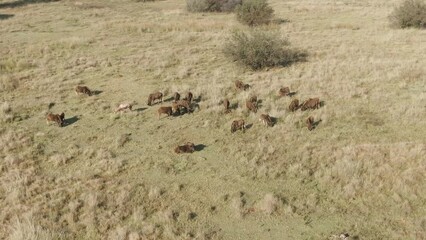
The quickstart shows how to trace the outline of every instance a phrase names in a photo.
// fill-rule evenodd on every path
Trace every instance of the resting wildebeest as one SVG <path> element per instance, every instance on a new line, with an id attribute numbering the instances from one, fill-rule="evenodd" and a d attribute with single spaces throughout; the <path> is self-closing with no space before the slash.
<path id="1" fill-rule="evenodd" d="M 240 119 L 241 120 L 234 120 L 231 125 L 231 133 L 233 133 L 238 130 L 242 130 L 244 133 L 245 128 L 245 124 L 244 120 Z"/>
<path id="2" fill-rule="evenodd" d="M 318 109 L 320 106 L 320 102 L 319 98 L 309 98 L 309 99 L 302 103 L 301 108 L 302 111 L 304 111 L 308 109 Z"/>
<path id="3" fill-rule="evenodd" d="M 174 100 L 174 102 L 176 102 L 180 100 L 180 94 L 177 92 L 175 92 L 173 96 Z"/>
<path id="4" fill-rule="evenodd" d="M 173 114 L 173 110 L 172 107 L 160 107 L 158 110 L 158 119 L 160 119 L 160 115 L 163 114 L 168 114 L 166 115 L 171 116 Z"/>
<path id="5" fill-rule="evenodd" d="M 242 90 L 246 90 L 251 87 L 250 86 L 249 84 L 244 84 L 242 81 L 238 80 L 236 82 L 235 80 L 235 85 L 237 89 Z"/>
<path id="6" fill-rule="evenodd" d="M 265 126 L 269 126 L 272 127 L 273 125 L 273 121 L 271 117 L 267 114 L 261 114 L 259 119 Z"/>
<path id="7" fill-rule="evenodd" d="M 297 99 L 293 99 L 290 104 L 289 106 L 289 110 L 293 112 L 297 110 L 299 107 L 299 100 Z"/>
<path id="8" fill-rule="evenodd" d="M 132 108 L 133 104 L 131 103 L 123 103 L 119 105 L 115 110 L 115 112 L 123 111 L 127 109 L 130 109 L 128 110 L 132 111 Z"/>
<path id="9" fill-rule="evenodd" d="M 85 94 L 89 96 L 93 95 L 92 94 L 91 90 L 88 87 L 84 86 L 76 86 L 75 91 L 77 95 L 80 94 Z"/>
<path id="10" fill-rule="evenodd" d="M 228 99 L 225 99 L 223 102 L 223 104 L 225 108 L 225 114 L 230 112 L 230 103 Z"/>
<path id="11" fill-rule="evenodd" d="M 163 94 L 160 92 L 154 92 L 156 93 L 151 93 L 148 98 L 148 102 L 147 105 L 151 106 L 154 102 L 156 100 L 161 100 L 159 101 L 163 102 Z"/>
<path id="12" fill-rule="evenodd" d="M 46 117 L 47 123 L 48 125 L 51 122 L 56 122 L 60 128 L 61 127 L 62 127 L 64 123 L 64 117 L 65 117 L 64 113 L 58 114 L 56 114 L 48 113 Z"/>
<path id="13" fill-rule="evenodd" d="M 195 145 L 193 143 L 189 142 L 187 142 L 187 143 L 181 146 L 178 146 L 174 149 L 175 153 L 193 153 L 195 150 Z"/>
<path id="14" fill-rule="evenodd" d="M 188 94 L 181 100 L 185 100 L 189 101 L 190 104 L 192 102 L 193 94 L 190 92 L 186 93 Z"/>
<path id="15" fill-rule="evenodd" d="M 290 90 L 289 87 L 283 87 L 279 89 L 279 96 L 288 96 L 290 94 Z"/>

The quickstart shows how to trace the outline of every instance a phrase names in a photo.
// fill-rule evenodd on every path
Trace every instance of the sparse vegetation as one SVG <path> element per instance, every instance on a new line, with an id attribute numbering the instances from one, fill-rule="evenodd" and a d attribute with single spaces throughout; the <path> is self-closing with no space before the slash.
<path id="1" fill-rule="evenodd" d="M 245 0 L 241 5 L 237 6 L 235 10 L 236 14 L 237 20 L 242 23 L 250 26 L 254 26 L 271 23 L 270 22 L 272 18 L 274 10 L 268 4 L 267 0 Z"/>
<path id="2" fill-rule="evenodd" d="M 230 12 L 234 10 L 237 6 L 241 4 L 242 0 L 187 0 L 186 2 L 187 10 L 191 12 Z"/>
<path id="3" fill-rule="evenodd" d="M 401 6 L 397 7 L 389 17 L 393 26 L 401 28 L 407 28 L 411 27 L 420 28 L 426 28 L 426 2 L 423 0 L 405 0 Z"/>
<path id="4" fill-rule="evenodd" d="M 248 66 L 255 70 L 267 67 L 282 66 L 287 66 L 293 63 L 304 60 L 307 54 L 304 52 L 290 47 L 288 41 L 280 37 L 277 32 L 270 32 L 259 30 L 253 30 L 249 32 L 234 31 L 229 41 L 224 48 L 224 53 L 233 60 Z"/>

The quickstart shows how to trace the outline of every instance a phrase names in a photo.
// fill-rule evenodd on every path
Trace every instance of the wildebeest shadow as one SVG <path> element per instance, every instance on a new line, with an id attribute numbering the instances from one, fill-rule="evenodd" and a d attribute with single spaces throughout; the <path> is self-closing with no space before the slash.
<path id="1" fill-rule="evenodd" d="M 102 93 L 104 91 L 95 90 L 90 92 L 93 94 L 91 95 L 98 95 Z"/>
<path id="2" fill-rule="evenodd" d="M 272 122 L 272 126 L 273 126 L 277 123 L 278 119 L 278 118 L 270 116 L 271 122 Z"/>
<path id="3" fill-rule="evenodd" d="M 287 95 L 290 97 L 291 97 L 297 94 L 297 92 L 291 92 Z"/>
<path id="4" fill-rule="evenodd" d="M 172 96 L 168 98 L 163 100 L 163 101 L 168 102 L 174 100 L 174 97 Z"/>
<path id="5" fill-rule="evenodd" d="M 54 104 L 56 103 L 52 102 L 48 104 L 48 109 L 50 109 L 54 106 L 56 105 Z"/>
<path id="6" fill-rule="evenodd" d="M 320 105 L 319 103 L 320 107 L 321 107 L 325 106 L 325 102 L 324 101 L 320 101 Z"/>
<path id="7" fill-rule="evenodd" d="M 245 127 L 245 129 L 250 129 L 253 125 L 253 123 L 249 123 L 251 124 L 246 124 Z"/>
<path id="8" fill-rule="evenodd" d="M 202 151 L 206 146 L 207 148 L 207 146 L 203 144 L 202 144 L 195 145 L 195 149 L 194 147 L 195 151 Z"/>
<path id="9" fill-rule="evenodd" d="M 55 2 L 60 0 L 18 0 L 13 2 L 0 3 L 0 8 L 13 8 L 27 5 L 29 4 L 40 3 Z"/>
<path id="10" fill-rule="evenodd" d="M 73 116 L 73 117 L 65 119 L 64 120 L 64 126 L 68 126 L 73 124 L 79 120 L 80 119 L 76 116 Z"/>
<path id="11" fill-rule="evenodd" d="M 13 14 L 0 14 L 0 20 L 2 20 L 10 18 L 14 16 Z"/>
<path id="12" fill-rule="evenodd" d="M 193 99 L 193 101 L 197 103 L 201 102 L 201 98 L 203 97 L 199 96 L 198 97 Z"/>
<path id="13" fill-rule="evenodd" d="M 140 108 L 134 109 L 134 111 L 141 112 L 147 109 L 146 107 L 142 107 Z"/>
<path id="14" fill-rule="evenodd" d="M 276 24 L 280 24 L 289 23 L 290 21 L 289 19 L 279 18 L 275 18 L 277 19 L 273 19 L 272 22 L 272 23 Z"/>
<path id="15" fill-rule="evenodd" d="M 229 108 L 233 110 L 237 109 L 238 107 L 238 103 L 234 103 L 229 105 L 231 106 Z"/>
<path id="16" fill-rule="evenodd" d="M 316 129 L 316 128 L 322 120 L 323 119 L 320 119 L 316 121 L 312 124 L 312 129 Z"/>

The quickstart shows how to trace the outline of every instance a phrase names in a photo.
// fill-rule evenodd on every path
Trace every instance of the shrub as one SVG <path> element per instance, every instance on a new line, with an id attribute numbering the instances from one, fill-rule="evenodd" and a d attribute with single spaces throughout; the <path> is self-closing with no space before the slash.
<path id="1" fill-rule="evenodd" d="M 243 0 L 187 0 L 187 10 L 191 12 L 230 12 L 234 10 L 236 6 L 241 4 Z"/>
<path id="2" fill-rule="evenodd" d="M 396 8 L 390 16 L 390 20 L 393 26 L 403 28 L 411 27 L 422 28 L 426 28 L 426 3 L 421 0 L 406 0 L 400 7 Z"/>
<path id="3" fill-rule="evenodd" d="M 275 32 L 268 32 L 257 30 L 247 33 L 240 31 L 235 31 L 227 44 L 225 44 L 224 51 L 225 55 L 236 61 L 248 66 L 255 70 L 267 67 L 280 66 L 286 66 L 295 62 L 304 60 L 307 55 L 305 52 L 290 48 L 287 40 L 283 39 Z"/>
<path id="4" fill-rule="evenodd" d="M 266 24 L 270 22 L 274 12 L 272 8 L 268 4 L 266 0 L 246 0 L 240 5 L 235 8 L 237 20 L 244 24 L 251 26 Z"/>

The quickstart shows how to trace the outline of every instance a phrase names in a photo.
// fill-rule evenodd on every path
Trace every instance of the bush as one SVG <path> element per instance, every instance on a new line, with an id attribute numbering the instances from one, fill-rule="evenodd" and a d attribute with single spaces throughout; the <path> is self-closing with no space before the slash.
<path id="1" fill-rule="evenodd" d="M 240 31 L 234 32 L 229 42 L 225 45 L 224 50 L 225 55 L 236 61 L 248 66 L 255 70 L 267 67 L 280 66 L 286 66 L 295 62 L 305 60 L 307 54 L 302 51 L 290 48 L 287 40 L 283 39 L 276 33 L 257 30 L 247 33 Z"/>
<path id="2" fill-rule="evenodd" d="M 237 20 L 242 23 L 251 26 L 266 24 L 270 22 L 274 12 L 272 8 L 268 4 L 266 0 L 246 0 L 240 5 L 235 8 Z"/>
<path id="3" fill-rule="evenodd" d="M 236 6 L 241 4 L 243 0 L 187 0 L 187 10 L 191 12 L 230 12 L 234 10 Z"/>
<path id="4" fill-rule="evenodd" d="M 422 28 L 426 28 L 426 5 L 424 1 L 420 0 L 406 0 L 400 7 L 396 8 L 390 16 L 391 23 L 396 27 L 404 28 L 411 27 Z"/>

